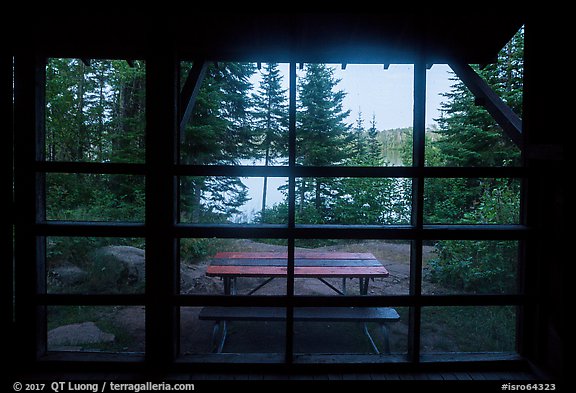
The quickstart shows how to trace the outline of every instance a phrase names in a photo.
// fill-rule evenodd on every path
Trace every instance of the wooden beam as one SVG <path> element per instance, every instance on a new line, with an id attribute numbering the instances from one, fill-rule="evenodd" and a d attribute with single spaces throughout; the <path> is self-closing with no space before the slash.
<path id="1" fill-rule="evenodd" d="M 177 310 L 170 305 L 170 299 L 177 293 L 176 240 L 171 236 L 172 228 L 176 220 L 177 211 L 175 178 L 168 175 L 176 159 L 176 139 L 178 123 L 178 61 L 174 52 L 164 44 L 164 40 L 159 39 L 152 42 L 150 55 L 147 59 L 146 84 L 147 88 L 146 101 L 146 163 L 152 163 L 146 176 L 146 209 L 145 226 L 147 230 L 146 243 L 146 293 L 149 297 L 146 306 L 146 359 L 150 366 L 156 369 L 165 367 L 173 362 L 178 351 L 179 333 L 179 320 Z"/>
<path id="2" fill-rule="evenodd" d="M 205 75 L 207 68 L 207 63 L 204 61 L 194 61 L 192 68 L 189 72 L 186 80 L 180 94 L 179 111 L 179 128 L 181 131 L 188 122 L 192 114 L 196 98 Z"/>
<path id="3" fill-rule="evenodd" d="M 503 130 L 518 147 L 522 148 L 522 120 L 492 89 L 483 78 L 478 75 L 468 64 L 456 63 L 451 63 L 450 67 L 468 88 L 476 98 L 475 102 L 480 103 L 484 106 L 497 123 L 501 126 Z"/>

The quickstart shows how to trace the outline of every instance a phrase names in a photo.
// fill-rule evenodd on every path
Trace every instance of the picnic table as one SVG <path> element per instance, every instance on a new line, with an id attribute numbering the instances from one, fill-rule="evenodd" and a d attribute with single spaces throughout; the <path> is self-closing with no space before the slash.
<path id="1" fill-rule="evenodd" d="M 369 280 L 380 277 L 386 277 L 390 274 L 378 259 L 370 253 L 332 252 L 295 251 L 294 263 L 294 278 L 316 278 L 340 295 L 346 295 L 346 279 L 359 279 L 360 295 L 367 295 L 368 291 Z M 215 255 L 206 271 L 206 275 L 212 277 L 221 277 L 224 281 L 224 294 L 229 295 L 237 294 L 236 279 L 240 277 L 263 277 L 267 279 L 248 293 L 249 296 L 254 293 L 276 278 L 286 277 L 288 256 L 286 252 L 220 252 Z M 342 290 L 337 288 L 326 280 L 326 278 L 342 278 Z"/>
<path id="2" fill-rule="evenodd" d="M 319 280 L 340 295 L 347 295 L 346 279 L 359 279 L 359 295 L 367 295 L 370 279 L 389 276 L 388 270 L 370 253 L 332 252 L 296 251 L 294 258 L 294 278 L 311 278 Z M 224 294 L 229 295 L 237 295 L 237 279 L 243 277 L 261 277 L 266 279 L 246 294 L 251 295 L 275 279 L 287 277 L 288 254 L 284 252 L 220 252 L 215 255 L 206 271 L 206 276 L 223 278 L 224 284 Z M 376 353 L 381 353 L 368 330 L 367 322 L 378 323 L 382 330 L 384 353 L 390 353 L 389 338 L 387 323 L 398 321 L 400 317 L 394 308 L 386 307 L 308 307 L 294 309 L 294 321 L 314 321 L 363 322 L 364 332 Z M 286 313 L 276 307 L 204 307 L 198 316 L 202 320 L 214 320 L 213 343 L 215 352 L 222 352 L 227 335 L 227 321 L 280 321 L 286 319 Z M 326 278 L 342 278 L 342 289 L 337 288 Z"/>

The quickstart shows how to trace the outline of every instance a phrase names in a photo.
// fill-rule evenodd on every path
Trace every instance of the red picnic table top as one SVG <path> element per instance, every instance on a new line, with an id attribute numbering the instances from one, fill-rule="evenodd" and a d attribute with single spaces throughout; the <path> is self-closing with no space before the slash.
<path id="1" fill-rule="evenodd" d="M 381 277 L 387 277 L 389 273 L 382 264 L 370 253 L 296 251 L 294 259 L 294 276 L 299 278 L 312 277 L 366 278 Z M 215 255 L 206 271 L 207 276 L 232 277 L 283 277 L 287 275 L 288 252 L 220 252 Z"/>

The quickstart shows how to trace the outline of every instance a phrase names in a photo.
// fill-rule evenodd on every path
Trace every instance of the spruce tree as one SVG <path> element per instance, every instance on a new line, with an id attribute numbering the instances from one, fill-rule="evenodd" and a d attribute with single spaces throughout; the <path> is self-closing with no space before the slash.
<path id="1" fill-rule="evenodd" d="M 209 66 L 202 84 L 199 90 L 191 120 L 182 130 L 180 159 L 182 163 L 202 165 L 217 164 L 234 165 L 251 156 L 254 150 L 254 139 L 249 117 L 250 99 L 249 92 L 251 88 L 250 77 L 255 71 L 254 66 L 248 63 L 222 63 Z M 199 222 L 222 222 L 239 212 L 239 208 L 247 201 L 247 189 L 238 177 L 192 177 L 181 178 L 181 203 L 182 219 L 186 221 Z"/>
<path id="2" fill-rule="evenodd" d="M 297 118 L 297 164 L 309 166 L 322 166 L 343 164 L 350 154 L 348 147 L 351 141 L 350 126 L 345 123 L 350 111 L 343 108 L 344 91 L 336 90 L 339 80 L 334 77 L 334 70 L 325 64 L 307 64 L 305 74 L 299 85 L 299 98 Z M 334 182 L 327 179 L 303 179 L 300 182 L 298 193 L 300 197 L 299 210 L 302 214 L 311 190 L 314 202 L 314 208 L 322 217 L 323 205 L 323 200 L 326 195 L 337 193 L 333 188 Z"/>
<path id="3" fill-rule="evenodd" d="M 262 78 L 260 82 L 258 90 L 252 94 L 252 101 L 253 107 L 252 114 L 254 133 L 256 139 L 255 143 L 259 149 L 259 154 L 255 154 L 255 158 L 263 158 L 265 167 L 274 164 L 279 159 L 287 157 L 288 123 L 287 91 L 281 87 L 282 77 L 277 63 L 266 63 L 261 74 Z M 268 179 L 264 176 L 262 203 L 260 221 L 265 222 L 265 212 L 267 193 L 267 187 Z"/>
<path id="4" fill-rule="evenodd" d="M 452 78 L 455 82 L 450 92 L 442 95 L 447 99 L 442 105 L 443 116 L 437 120 L 439 124 L 439 130 L 435 131 L 441 136 L 435 143 L 444 157 L 444 164 L 448 166 L 510 166 L 519 164 L 519 150 L 505 134 L 488 112 L 481 106 L 477 105 L 473 95 L 458 78 Z M 521 29 L 500 53 L 497 62 L 489 65 L 483 69 L 474 66 L 476 71 L 517 114 L 521 116 L 522 98 L 522 80 L 523 32 Z"/>
<path id="5" fill-rule="evenodd" d="M 506 135 L 485 109 L 476 103 L 473 95 L 458 78 L 452 78 L 455 82 L 450 91 L 443 96 L 447 99 L 442 105 L 443 116 L 438 119 L 439 128 L 434 131 L 439 137 L 431 142 L 435 155 L 434 165 L 475 167 L 510 166 L 520 165 L 520 151 Z M 486 191 L 503 185 L 493 179 L 430 179 L 428 182 L 425 207 L 425 214 L 427 222 L 457 223 L 463 221 L 479 202 Z M 521 115 L 522 98 L 523 52 L 523 30 L 520 30 L 499 54 L 498 61 L 483 68 L 473 66 L 478 73 L 487 83 L 517 114 Z M 517 187 L 511 181 L 508 187 Z"/>

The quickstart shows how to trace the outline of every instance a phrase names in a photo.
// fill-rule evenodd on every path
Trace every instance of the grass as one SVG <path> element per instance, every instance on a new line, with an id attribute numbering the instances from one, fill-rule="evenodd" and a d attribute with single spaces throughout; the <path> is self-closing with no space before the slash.
<path id="1" fill-rule="evenodd" d="M 445 307 L 424 307 L 422 313 L 422 323 L 423 351 L 432 352 L 511 352 L 515 350 L 515 322 L 516 318 L 514 306 L 489 306 L 483 307 L 447 306 Z"/>
<path id="2" fill-rule="evenodd" d="M 130 348 L 134 346 L 134 339 L 129 333 L 126 328 L 120 325 L 114 318 L 122 307 L 116 306 L 52 306 L 48 308 L 48 317 L 47 319 L 48 331 L 60 326 L 75 324 L 86 322 L 93 322 L 101 330 L 106 333 L 112 333 L 115 337 L 115 341 L 108 343 L 87 344 L 81 347 L 83 351 L 120 352 L 130 352 Z"/>

